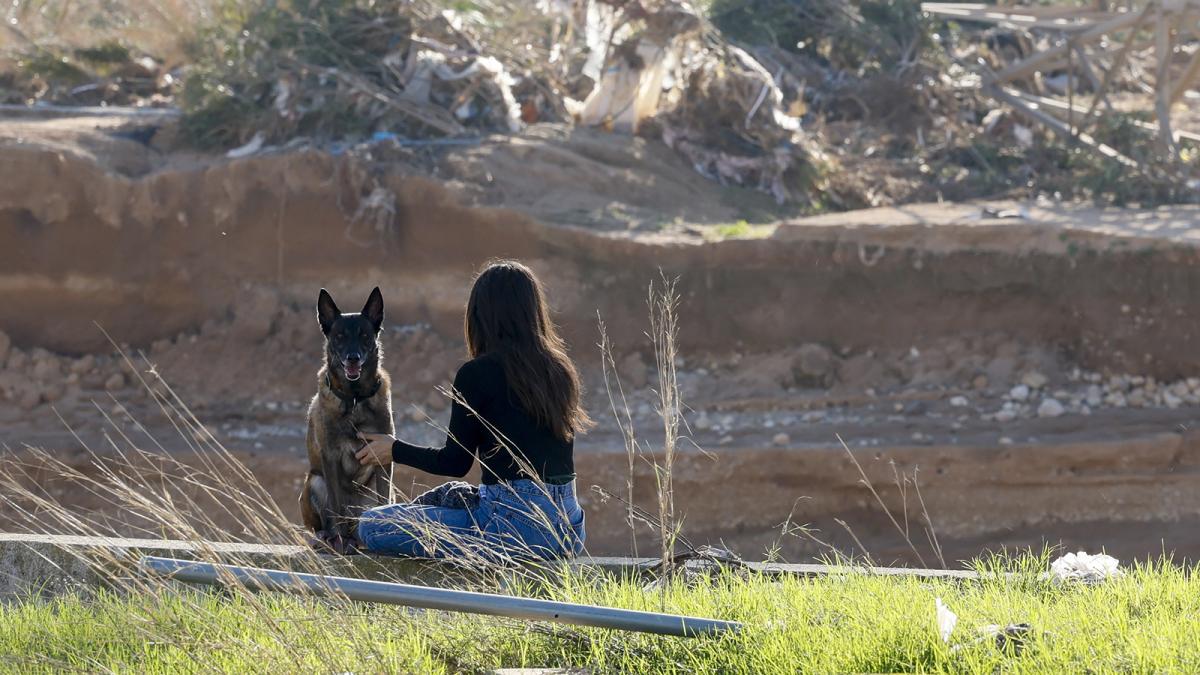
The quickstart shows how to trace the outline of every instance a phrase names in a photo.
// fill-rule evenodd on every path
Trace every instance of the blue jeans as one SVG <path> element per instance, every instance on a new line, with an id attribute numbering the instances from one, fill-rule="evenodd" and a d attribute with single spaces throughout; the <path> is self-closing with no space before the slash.
<path id="1" fill-rule="evenodd" d="M 577 500 L 574 481 L 564 485 L 550 485 L 525 479 L 475 487 L 462 482 L 447 483 L 420 496 L 412 502 L 375 507 L 364 512 L 358 521 L 357 536 L 366 549 L 373 553 L 414 557 L 474 559 L 489 562 L 509 560 L 547 560 L 573 556 L 582 551 L 585 536 L 583 511 Z"/>

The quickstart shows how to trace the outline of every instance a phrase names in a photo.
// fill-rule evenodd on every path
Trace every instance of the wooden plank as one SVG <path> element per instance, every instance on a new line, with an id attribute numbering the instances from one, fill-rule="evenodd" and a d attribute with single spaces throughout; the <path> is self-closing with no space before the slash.
<path id="1" fill-rule="evenodd" d="M 1078 58 L 1080 65 L 1086 79 L 1088 80 L 1093 92 L 1098 92 L 1100 88 L 1101 82 L 1092 66 L 1090 61 L 1083 49 L 1077 45 L 1073 45 L 1073 51 L 1076 58 Z"/>
<path id="2" fill-rule="evenodd" d="M 1200 77 L 1200 49 L 1197 49 L 1190 60 L 1184 71 L 1180 76 L 1170 94 L 1169 101 L 1172 106 L 1183 98 L 1185 92 L 1195 84 Z"/>
<path id="3" fill-rule="evenodd" d="M 1008 89 L 1009 93 L 1016 95 L 1029 103 L 1037 106 L 1053 114 L 1066 115 L 1070 112 L 1068 103 L 1060 100 L 1017 91 L 1013 89 Z M 1178 130 L 1173 131 L 1176 142 L 1185 141 L 1192 143 L 1200 144 L 1200 133 L 1195 133 Z M 1134 119 L 1129 121 L 1136 127 L 1157 135 L 1159 129 L 1157 124 Z M 1075 114 L 1080 116 L 1089 115 L 1094 119 L 1102 119 L 1106 114 L 1098 111 L 1084 112 L 1078 105 L 1075 109 Z M 1080 124 L 1080 129 L 1086 128 Z"/>
<path id="4" fill-rule="evenodd" d="M 1134 42 L 1133 35 L 1149 17 L 1150 5 L 1148 4 L 1138 16 L 1138 20 L 1131 25 L 1131 36 L 1120 49 L 1110 68 L 1107 69 L 1100 87 L 1097 91 L 1085 115 L 1085 119 L 1089 119 L 1101 100 L 1107 100 L 1107 92 L 1116 74 L 1124 67 Z"/>
<path id="5" fill-rule="evenodd" d="M 1029 118 L 1045 126 L 1066 139 L 1075 140 L 1100 154 L 1128 167 L 1146 173 L 1145 168 L 1136 161 L 1124 155 L 1112 147 L 1102 143 L 1085 133 L 1074 134 L 1067 124 L 1023 99 L 1019 92 L 996 85 L 991 85 L 985 88 L 985 92 L 1003 101 Z"/>
<path id="6" fill-rule="evenodd" d="M 1156 51 L 1157 65 L 1155 83 L 1155 110 L 1159 126 L 1158 142 L 1162 150 L 1173 158 L 1178 157 L 1178 150 L 1171 132 L 1170 107 L 1171 86 L 1169 76 L 1169 68 L 1173 51 L 1173 46 L 1167 16 L 1160 1 L 1156 6 Z"/>
<path id="7" fill-rule="evenodd" d="M 1088 9 L 1068 5 L 1046 6 L 1031 5 L 1011 6 L 981 3 L 953 3 L 927 2 L 921 4 L 922 11 L 934 14 L 958 13 L 1001 14 L 1024 16 L 1038 19 L 1072 17 L 1095 17 L 1110 18 L 1117 12 Z"/>
<path id="8" fill-rule="evenodd" d="M 994 75 L 990 82 L 1001 83 L 1026 76 L 1041 69 L 1042 65 L 1049 61 L 1061 58 L 1070 50 L 1071 45 L 1065 41 L 1063 43 L 1027 58 L 1002 70 Z M 1097 40 L 1109 33 L 1126 29 L 1138 23 L 1142 15 L 1138 13 L 1124 13 L 1110 20 L 1097 25 L 1074 38 L 1074 44 L 1081 46 Z"/>
<path id="9" fill-rule="evenodd" d="M 115 106 L 73 106 L 49 104 L 26 105 L 18 104 L 0 104 L 0 116 L 8 116 L 26 118 L 96 117 L 134 117 L 152 119 L 174 118 L 182 115 L 178 108 L 162 108 Z"/>
<path id="10" fill-rule="evenodd" d="M 1118 13 L 1089 11 L 1069 7 L 1055 8 L 1022 7 L 1018 9 L 1008 10 L 991 5 L 964 4 L 923 3 L 921 7 L 923 12 L 948 20 L 967 21 L 999 25 L 1005 25 L 1028 30 L 1039 29 L 1071 32 L 1084 31 L 1098 24 L 1113 19 Z"/>

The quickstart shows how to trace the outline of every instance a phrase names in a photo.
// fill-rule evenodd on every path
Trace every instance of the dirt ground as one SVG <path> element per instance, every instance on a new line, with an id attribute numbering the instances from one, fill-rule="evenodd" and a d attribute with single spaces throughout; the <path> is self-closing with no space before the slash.
<path id="1" fill-rule="evenodd" d="M 1052 543 L 1142 557 L 1166 549 L 1198 557 L 1200 373 L 1192 344 L 1199 327 L 1197 272 L 1200 212 L 1192 207 L 1136 212 L 1047 203 L 930 204 L 823 216 L 731 230 L 722 226 L 762 213 L 764 195 L 708 183 L 666 149 L 643 140 L 546 126 L 469 146 L 405 148 L 387 142 L 346 149 L 278 148 L 233 161 L 169 152 L 169 126 L 144 143 L 141 120 L 0 120 L 0 444 L 18 456 L 25 445 L 49 448 L 86 467 L 82 445 L 103 456 L 122 446 L 116 427 L 130 428 L 135 443 L 184 454 L 190 445 L 158 411 L 142 382 L 160 374 L 226 446 L 240 455 L 290 514 L 301 476 L 305 401 L 312 395 L 322 346 L 311 306 L 322 285 L 349 307 L 379 284 L 389 308 L 384 341 L 401 437 L 436 443 L 448 406 L 435 387 L 447 385 L 462 357 L 461 310 L 473 270 L 491 256 L 520 256 L 544 276 L 588 387 L 587 402 L 599 425 L 576 445 L 593 554 L 630 552 L 621 505 L 601 502 L 592 484 L 623 495 L 627 464 L 599 365 L 597 315 L 607 324 L 638 436 L 653 449 L 661 432 L 654 409 L 645 298 L 651 279 L 679 276 L 682 315 L 680 381 L 692 445 L 684 453 L 676 481 L 685 534 L 697 542 L 720 543 L 755 558 L 772 546 L 794 561 L 821 553 L 821 546 L 788 526 L 808 523 L 823 539 L 848 552 L 866 549 L 880 561 L 932 562 L 915 485 L 949 560 L 1008 545 Z M 920 553 L 910 551 L 866 487 L 839 436 L 893 511 L 907 511 Z M 635 496 L 647 502 L 654 481 L 648 466 L 636 464 Z M 396 485 L 409 494 L 436 479 L 400 471 Z M 62 499 L 98 509 L 86 497 L 63 492 Z M 118 344 L 134 359 L 133 369 L 115 353 Z"/>

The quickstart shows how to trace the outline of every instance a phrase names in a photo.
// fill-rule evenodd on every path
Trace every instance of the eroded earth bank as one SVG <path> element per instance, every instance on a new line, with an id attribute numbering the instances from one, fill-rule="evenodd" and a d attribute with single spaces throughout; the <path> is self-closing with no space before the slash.
<path id="1" fill-rule="evenodd" d="M 749 204 L 636 141 L 601 144 L 593 133 L 535 127 L 522 135 L 432 154 L 387 145 L 334 151 L 295 147 L 232 160 L 163 153 L 89 119 L 0 124 L 0 442 L 14 455 L 39 446 L 82 468 L 115 448 L 113 423 L 139 444 L 186 456 L 190 444 L 158 411 L 140 381 L 153 366 L 224 445 L 247 463 L 289 514 L 303 474 L 304 404 L 313 392 L 322 347 L 312 308 L 320 286 L 351 306 L 378 284 L 388 302 L 385 346 L 401 436 L 433 443 L 447 415 L 444 387 L 463 356 L 460 315 L 473 270 L 490 257 L 513 256 L 531 263 L 551 289 L 559 321 L 584 371 L 597 428 L 578 441 L 578 463 L 593 555 L 630 552 L 623 506 L 600 500 L 592 485 L 625 495 L 628 462 L 601 375 L 597 318 L 606 323 L 639 437 L 649 449 L 660 445 L 645 298 L 651 280 L 677 277 L 681 298 L 680 381 L 691 437 L 675 471 L 676 503 L 686 536 L 756 558 L 775 545 L 785 558 L 799 561 L 823 551 L 795 525 L 847 552 L 869 551 L 877 560 L 919 562 L 866 487 L 839 435 L 929 564 L 925 512 L 949 561 L 1005 546 L 1059 543 L 1131 557 L 1171 550 L 1192 560 L 1200 555 L 1200 371 L 1195 346 L 1200 330 L 1200 210 L 1116 211 L 1042 204 L 931 205 L 838 214 L 751 228 L 724 228 Z M 654 478 L 647 463 L 636 462 L 634 497 L 650 507 Z M 432 478 L 398 471 L 397 488 L 410 494 Z M 100 510 L 113 508 L 62 487 L 59 499 Z M 107 335 L 138 357 L 133 371 L 117 355 Z"/>

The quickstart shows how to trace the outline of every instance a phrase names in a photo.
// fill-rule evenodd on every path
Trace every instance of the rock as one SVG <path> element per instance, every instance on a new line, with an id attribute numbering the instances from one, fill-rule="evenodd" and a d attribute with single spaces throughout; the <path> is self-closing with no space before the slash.
<path id="1" fill-rule="evenodd" d="M 1027 401 L 1030 395 L 1030 389 L 1025 383 L 1012 388 L 1009 393 L 1009 398 L 1018 401 Z"/>
<path id="2" fill-rule="evenodd" d="M 1188 388 L 1194 393 L 1200 393 L 1200 378 L 1190 377 L 1186 381 Z"/>
<path id="3" fill-rule="evenodd" d="M 41 393 L 36 387 L 27 387 L 18 394 L 17 404 L 23 411 L 30 411 L 41 403 Z"/>
<path id="4" fill-rule="evenodd" d="M 1037 412 L 1039 417 L 1051 418 L 1060 416 L 1065 413 L 1065 408 L 1057 399 L 1051 398 L 1045 398 L 1039 406 Z"/>
<path id="5" fill-rule="evenodd" d="M 72 362 L 69 367 L 70 373 L 81 375 L 85 375 L 89 373 L 94 369 L 96 363 L 94 355 L 88 354 Z"/>
<path id="6" fill-rule="evenodd" d="M 11 347 L 11 339 L 7 334 L 0 330 L 0 368 L 3 367 L 9 354 Z"/>
<path id="7" fill-rule="evenodd" d="M 1112 392 L 1105 397 L 1104 403 L 1110 406 L 1118 408 L 1123 408 L 1127 407 L 1128 403 L 1124 394 L 1120 392 Z"/>
<path id="8" fill-rule="evenodd" d="M 45 386 L 42 393 L 42 398 L 49 403 L 54 403 L 60 401 L 66 393 L 66 386 L 61 382 L 52 382 Z"/>
<path id="9" fill-rule="evenodd" d="M 729 435 L 725 435 L 718 440 L 718 444 L 723 445 L 727 445 L 733 442 L 733 437 Z"/>
<path id="10" fill-rule="evenodd" d="M 1006 408 L 999 411 L 994 415 L 994 419 L 998 422 L 1005 423 L 1009 422 L 1015 419 L 1016 415 L 1015 411 Z"/>
<path id="11" fill-rule="evenodd" d="M 234 310 L 234 318 L 231 331 L 233 337 L 248 340 L 260 340 L 266 338 L 271 332 L 272 327 L 280 308 L 280 301 L 278 295 L 265 289 L 256 289 L 239 294 Z"/>
<path id="12" fill-rule="evenodd" d="M 1183 404 L 1183 400 L 1172 393 L 1173 392 L 1168 391 L 1163 393 L 1163 402 L 1169 409 L 1175 409 L 1179 407 Z"/>
<path id="13" fill-rule="evenodd" d="M 1095 408 L 1100 406 L 1103 401 L 1103 393 L 1100 387 L 1095 384 L 1091 384 L 1087 389 L 1084 398 L 1088 406 Z"/>
<path id="14" fill-rule="evenodd" d="M 992 382 L 1003 383 L 1010 381 L 1016 368 L 1016 362 L 1014 358 L 1005 356 L 998 356 L 990 361 L 985 370 L 987 376 Z"/>
<path id="15" fill-rule="evenodd" d="M 1144 389 L 1136 388 L 1129 392 L 1127 399 L 1129 405 L 1133 407 L 1144 407 L 1148 403 Z"/>
<path id="16" fill-rule="evenodd" d="M 623 357 L 617 367 L 618 373 L 625 387 L 635 389 L 642 389 L 647 385 L 649 378 L 649 369 L 639 352 L 632 352 Z"/>
<path id="17" fill-rule="evenodd" d="M 16 371 L 24 368 L 28 361 L 28 356 L 21 350 L 17 348 L 11 348 L 6 366 L 8 370 Z"/>
<path id="18" fill-rule="evenodd" d="M 712 428 L 713 424 L 712 420 L 705 413 L 701 413 L 691 425 L 696 429 L 702 431 L 706 431 Z"/>
<path id="19" fill-rule="evenodd" d="M 880 384 L 886 372 L 885 365 L 876 358 L 872 352 L 866 352 L 851 357 L 841 362 L 838 371 L 839 380 L 848 386 L 861 386 L 867 384 Z"/>
<path id="20" fill-rule="evenodd" d="M 964 396 L 953 396 L 949 402 L 951 406 L 956 407 L 967 407 L 970 403 L 968 399 Z"/>
<path id="21" fill-rule="evenodd" d="M 1036 371 L 1027 371 L 1021 378 L 1021 383 L 1033 390 L 1040 389 L 1048 383 L 1048 378 L 1040 372 Z"/>
<path id="22" fill-rule="evenodd" d="M 807 343 L 799 346 L 792 364 L 792 374 L 797 386 L 810 386 L 827 387 L 832 385 L 837 376 L 838 357 L 829 349 L 822 345 L 814 343 Z"/>
<path id="23" fill-rule="evenodd" d="M 123 373 L 117 372 L 107 378 L 104 383 L 104 389 L 111 392 L 119 390 L 125 387 L 126 381 L 125 377 Z"/>
<path id="24" fill-rule="evenodd" d="M 34 379 L 42 383 L 50 383 L 58 380 L 62 378 L 61 365 L 58 359 L 51 355 L 39 359 L 35 361 L 32 375 Z"/>
<path id="25" fill-rule="evenodd" d="M 982 390 L 986 389 L 989 383 L 989 379 L 986 375 L 980 374 L 975 377 L 972 381 L 972 385 L 975 390 Z"/>
<path id="26" fill-rule="evenodd" d="M 1012 445 L 1014 441 L 1009 437 L 1000 437 L 998 440 L 1000 444 L 1005 445 Z"/>
<path id="27" fill-rule="evenodd" d="M 787 446 L 790 442 L 790 435 L 781 432 L 774 435 L 772 439 L 772 444 L 779 446 Z"/>

